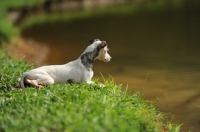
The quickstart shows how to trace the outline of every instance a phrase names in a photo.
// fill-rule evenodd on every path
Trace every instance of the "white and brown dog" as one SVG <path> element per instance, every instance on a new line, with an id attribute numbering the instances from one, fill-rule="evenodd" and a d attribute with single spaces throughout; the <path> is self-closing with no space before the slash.
<path id="1" fill-rule="evenodd" d="M 109 49 L 108 48 L 106 41 L 100 41 L 99 39 L 95 39 L 90 41 L 90 44 L 77 60 L 75 60 L 63 65 L 57 65 L 43 66 L 29 71 L 24 73 L 16 86 L 17 87 L 23 88 L 27 86 L 34 86 L 32 87 L 42 88 L 44 84 L 45 85 L 50 85 L 56 83 L 80 83 L 85 82 L 89 84 L 95 83 L 91 80 L 93 76 L 93 72 L 92 69 L 95 58 L 101 60 L 105 62 L 109 62 L 113 58 L 107 53 Z"/>

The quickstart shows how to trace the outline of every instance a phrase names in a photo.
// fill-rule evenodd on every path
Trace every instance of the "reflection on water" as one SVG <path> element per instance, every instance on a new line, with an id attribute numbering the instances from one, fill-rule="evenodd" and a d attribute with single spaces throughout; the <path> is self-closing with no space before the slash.
<path id="1" fill-rule="evenodd" d="M 67 23 L 62 21 L 51 24 L 34 25 L 33 27 L 27 29 L 23 32 L 23 36 L 27 38 L 32 38 L 40 42 L 47 44 L 50 48 L 50 52 L 43 64 L 62 64 L 78 58 L 89 43 L 89 39 L 98 38 L 102 40 L 106 40 L 109 46 L 110 53 L 113 58 L 111 62 L 107 63 L 96 61 L 94 65 L 95 76 L 100 77 L 100 71 L 105 77 L 108 73 L 113 76 L 114 80 L 118 83 L 128 84 L 130 89 L 141 92 L 144 98 L 146 98 L 156 102 L 158 101 L 158 106 L 161 111 L 169 113 L 170 111 L 169 117 L 174 119 L 174 123 L 184 123 L 183 127 L 184 131 L 191 130 L 196 131 L 200 130 L 200 117 L 199 113 L 200 107 L 200 60 L 200 15 L 196 12 L 173 11 L 175 12 L 143 13 L 137 15 L 129 14 L 117 14 L 94 17 L 86 19 L 77 19 Z"/>

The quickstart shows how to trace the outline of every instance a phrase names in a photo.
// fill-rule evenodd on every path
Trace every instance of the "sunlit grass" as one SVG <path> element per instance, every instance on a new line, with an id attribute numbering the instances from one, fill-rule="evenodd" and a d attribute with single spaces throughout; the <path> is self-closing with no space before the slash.
<path id="1" fill-rule="evenodd" d="M 49 86 L 46 86 L 42 89 L 30 88 L 20 89 L 16 89 L 13 87 L 17 82 L 19 76 L 24 72 L 32 68 L 24 62 L 14 60 L 10 58 L 0 49 L 0 60 L 1 58 L 0 68 L 0 131 L 7 131 L 12 132 L 21 131 L 19 132 L 28 131 L 33 132 L 40 131 L 44 132 L 49 131 L 54 131 L 58 132 L 63 131 L 122 131 L 145 132 L 159 132 L 165 128 L 172 132 L 178 132 L 181 127 L 170 124 L 166 125 L 162 123 L 163 114 L 157 111 L 155 106 L 150 102 L 141 98 L 139 93 L 133 92 L 131 93 L 127 90 L 121 92 L 121 86 L 115 84 L 113 80 L 104 80 L 105 87 L 103 88 L 99 87 L 99 85 L 90 85 L 84 83 L 80 84 L 57 84 Z M 96 79 L 95 81 L 97 84 L 99 83 Z"/>

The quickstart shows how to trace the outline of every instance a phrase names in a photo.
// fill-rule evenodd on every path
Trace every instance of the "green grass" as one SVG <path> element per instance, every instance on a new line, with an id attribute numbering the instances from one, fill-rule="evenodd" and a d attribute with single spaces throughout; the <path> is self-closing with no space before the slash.
<path id="1" fill-rule="evenodd" d="M 116 85 L 112 79 L 109 81 L 104 81 L 106 87 L 102 88 L 97 85 L 89 85 L 84 83 L 80 84 L 57 84 L 49 86 L 45 86 L 45 88 L 41 89 L 32 88 L 18 89 L 13 88 L 14 84 L 16 84 L 19 76 L 24 72 L 34 67 L 32 67 L 21 61 L 16 61 L 9 57 L 0 49 L 0 61 L 1 59 L 0 68 L 0 132 L 18 132 L 16 131 L 24 132 L 28 131 L 33 132 L 50 132 L 48 131 L 60 132 L 65 131 L 70 132 L 79 131 L 83 132 L 85 131 L 98 132 L 115 131 L 119 132 L 121 131 L 144 132 L 160 132 L 164 127 L 162 121 L 163 115 L 157 111 L 155 106 L 148 101 L 141 98 L 139 93 L 131 93 L 126 91 L 122 91 L 120 85 Z M 179 132 L 180 126 L 169 124 L 167 126 L 170 132 Z"/>

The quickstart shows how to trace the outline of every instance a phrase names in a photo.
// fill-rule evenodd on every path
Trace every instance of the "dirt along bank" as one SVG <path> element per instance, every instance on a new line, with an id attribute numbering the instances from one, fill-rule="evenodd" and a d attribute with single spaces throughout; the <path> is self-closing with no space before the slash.
<path id="1" fill-rule="evenodd" d="M 5 46 L 6 52 L 13 58 L 17 60 L 25 60 L 28 64 L 36 66 L 36 67 L 42 65 L 43 60 L 44 60 L 48 53 L 48 51 L 49 51 L 47 46 L 42 45 L 39 43 L 31 39 L 26 39 L 21 37 L 11 42 Z"/>

